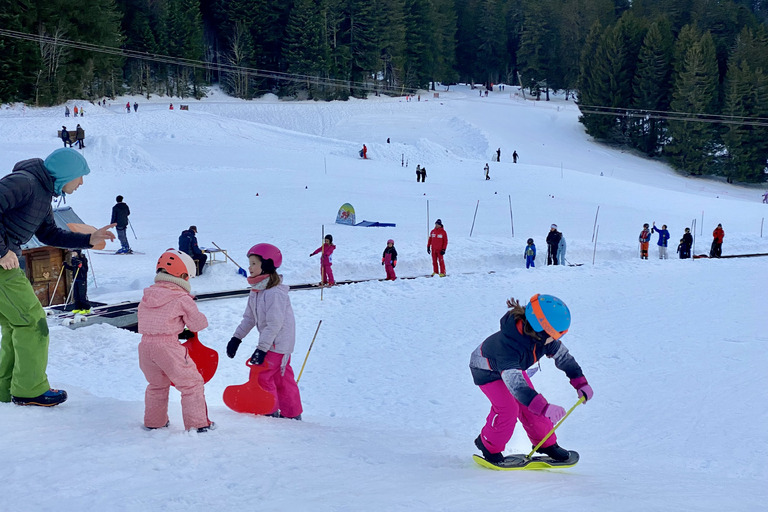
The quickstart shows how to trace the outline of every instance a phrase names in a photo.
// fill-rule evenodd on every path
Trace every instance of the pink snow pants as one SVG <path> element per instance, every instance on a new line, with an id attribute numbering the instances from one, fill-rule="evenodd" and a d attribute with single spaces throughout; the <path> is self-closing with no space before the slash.
<path id="1" fill-rule="evenodd" d="M 266 391 L 270 392 L 276 399 L 275 413 L 279 410 L 281 415 L 290 418 L 296 417 L 302 413 L 302 408 L 300 394 L 289 359 L 284 371 L 281 375 L 281 365 L 284 355 L 270 350 L 265 357 L 265 364 L 268 363 L 268 369 L 262 372 L 259 376 L 259 385 Z"/>
<path id="2" fill-rule="evenodd" d="M 210 425 L 204 393 L 204 381 L 192 359 L 188 356 L 186 347 L 180 344 L 176 336 L 159 336 L 143 335 L 138 347 L 140 367 L 149 383 L 145 392 L 145 410 L 144 423 L 146 427 L 157 428 L 165 426 L 168 421 L 168 411 L 169 389 L 172 382 L 180 393 L 183 419 L 185 429 L 201 428 Z"/>
<path id="3" fill-rule="evenodd" d="M 396 276 L 394 268 L 391 264 L 392 263 L 385 263 L 386 279 L 389 280 L 396 280 Z"/>
<path id="4" fill-rule="evenodd" d="M 323 262 L 321 266 L 321 271 L 322 281 L 324 284 L 333 285 L 335 284 L 335 282 L 332 270 L 332 264 Z"/>
<path id="5" fill-rule="evenodd" d="M 523 405 L 513 397 L 503 380 L 498 380 L 493 382 L 479 386 L 491 402 L 491 409 L 481 433 L 482 440 L 486 448 L 492 453 L 499 453 L 503 451 L 513 434 L 517 420 L 519 419 L 533 445 L 538 444 L 554 426 L 547 417 L 532 414 L 527 407 Z M 556 437 L 554 432 L 542 446 L 546 448 L 556 443 Z"/>

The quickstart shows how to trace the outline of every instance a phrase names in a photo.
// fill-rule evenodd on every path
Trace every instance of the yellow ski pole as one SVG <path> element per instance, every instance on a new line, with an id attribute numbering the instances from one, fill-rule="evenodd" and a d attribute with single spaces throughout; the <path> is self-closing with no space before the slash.
<path id="1" fill-rule="evenodd" d="M 533 449 L 525 458 L 530 460 L 532 456 L 555 431 L 575 409 L 579 405 L 585 401 L 583 396 L 580 396 L 577 402 L 569 409 L 565 415 L 551 430 Z"/>
<path id="2" fill-rule="evenodd" d="M 306 355 L 299 374 L 296 381 L 298 385 L 298 383 L 304 370 L 308 357 L 314 343 L 322 321 L 321 319 L 318 324 L 317 328 L 310 345 L 308 351 Z"/>

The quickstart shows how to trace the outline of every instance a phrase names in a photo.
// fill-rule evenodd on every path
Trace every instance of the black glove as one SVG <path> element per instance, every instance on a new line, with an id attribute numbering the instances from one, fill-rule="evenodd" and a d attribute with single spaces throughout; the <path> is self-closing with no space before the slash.
<path id="1" fill-rule="evenodd" d="M 242 340 L 236 337 L 232 337 L 227 345 L 226 351 L 228 358 L 233 358 L 236 354 L 238 348 L 242 341 Z"/>
<path id="2" fill-rule="evenodd" d="M 255 352 L 253 354 L 250 360 L 250 363 L 254 365 L 261 365 L 264 361 L 267 354 L 268 353 L 257 348 Z"/>
<path id="3" fill-rule="evenodd" d="M 446 251 L 445 250 L 441 250 L 440 253 L 442 255 L 444 255 Z"/>
<path id="4" fill-rule="evenodd" d="M 427 253 L 430 254 L 431 254 L 431 249 L 429 246 L 427 249 Z"/>
<path id="5" fill-rule="evenodd" d="M 195 334 L 194 332 L 190 330 L 185 328 L 182 332 L 178 334 L 178 339 L 183 340 L 188 340 L 194 338 Z"/>

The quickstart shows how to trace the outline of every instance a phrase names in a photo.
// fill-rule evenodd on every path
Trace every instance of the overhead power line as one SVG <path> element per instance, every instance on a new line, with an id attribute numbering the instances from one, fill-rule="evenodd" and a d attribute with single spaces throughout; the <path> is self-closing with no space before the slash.
<path id="1" fill-rule="evenodd" d="M 645 118 L 676 121 L 701 122 L 719 124 L 741 125 L 763 127 L 768 126 L 768 118 L 735 116 L 712 114 L 691 113 L 668 111 L 648 110 L 631 108 L 611 107 L 588 105 L 578 105 L 582 114 L 606 115 L 620 117 Z"/>
<path id="2" fill-rule="evenodd" d="M 411 91 L 407 88 L 395 87 L 382 84 L 327 78 L 317 76 L 271 71 L 222 63 L 216 63 L 139 51 L 75 41 L 48 36 L 5 29 L 0 29 L 0 37 L 5 37 L 30 41 L 37 43 L 44 43 L 129 58 L 214 71 L 221 71 L 235 73 L 243 73 L 255 77 L 302 83 L 309 83 L 345 89 L 353 88 L 371 91 L 385 91 L 397 93 L 399 91 Z"/>

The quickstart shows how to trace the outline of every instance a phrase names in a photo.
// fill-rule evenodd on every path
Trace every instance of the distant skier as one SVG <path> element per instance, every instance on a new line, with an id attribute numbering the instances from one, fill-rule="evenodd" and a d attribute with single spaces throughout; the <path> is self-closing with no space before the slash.
<path id="1" fill-rule="evenodd" d="M 668 242 L 670 235 L 666 224 L 662 225 L 662 229 L 659 230 L 655 225 L 654 221 L 652 228 L 652 232 L 657 232 L 659 236 L 657 243 L 659 251 L 659 259 L 668 259 L 667 250 Z"/>
<path id="2" fill-rule="evenodd" d="M 678 247 L 679 259 L 687 259 L 691 257 L 691 250 L 693 242 L 693 238 L 690 232 L 690 228 L 685 228 L 685 232 L 683 236 Z"/>
<path id="3" fill-rule="evenodd" d="M 497 155 L 496 161 L 499 162 L 500 162 L 501 149 L 499 147 L 496 152 L 496 157 Z"/>
<path id="4" fill-rule="evenodd" d="M 485 174 L 485 180 L 490 180 L 489 171 L 489 165 L 490 164 L 486 163 L 484 168 Z"/>
<path id="5" fill-rule="evenodd" d="M 533 239 L 529 238 L 527 241 L 527 245 L 524 252 L 524 255 L 526 263 L 526 269 L 531 267 L 535 267 L 536 248 Z"/>
<path id="6" fill-rule="evenodd" d="M 363 159 L 367 159 L 367 145 L 366 147 L 365 143 L 360 151 L 360 155 Z"/>
<path id="7" fill-rule="evenodd" d="M 133 107 L 134 112 L 137 112 L 138 108 L 138 103 L 136 102 L 134 102 Z"/>
<path id="8" fill-rule="evenodd" d="M 116 225 L 117 236 L 122 248 L 115 252 L 118 254 L 132 254 L 133 252 L 130 247 L 127 236 L 127 228 L 130 222 L 128 218 L 130 215 L 130 209 L 127 204 L 123 202 L 123 196 L 119 194 L 116 198 L 116 204 L 112 207 L 111 223 Z"/>
<path id="9" fill-rule="evenodd" d="M 417 164 L 416 171 L 416 173 L 417 183 L 421 181 L 421 168 L 419 164 Z"/>
<path id="10" fill-rule="evenodd" d="M 91 305 L 87 298 L 87 283 L 89 266 L 87 258 L 83 255 L 81 250 L 79 249 L 70 252 L 70 259 L 71 263 L 63 262 L 64 267 L 72 272 L 73 279 L 72 288 L 73 286 L 72 294 L 74 307 L 72 311 L 74 313 L 86 314 L 90 313 Z"/>
<path id="11" fill-rule="evenodd" d="M 515 163 L 516 164 L 518 159 L 518 155 L 516 151 L 517 150 L 513 151 L 513 163 Z"/>
<path id="12" fill-rule="evenodd" d="M 762 202 L 765 204 L 768 204 L 768 191 L 767 191 L 763 194 L 763 198 Z"/>
<path id="13" fill-rule="evenodd" d="M 531 443 L 536 446 L 552 429 L 554 424 L 564 417 L 566 413 L 563 407 L 550 403 L 540 394 L 536 392 L 526 370 L 536 364 L 544 356 L 554 359 L 556 367 L 565 373 L 578 396 L 586 401 L 593 397 L 593 391 L 583 374 L 582 369 L 560 340 L 570 327 L 571 317 L 568 307 L 558 297 L 536 294 L 525 307 L 514 299 L 507 300 L 508 311 L 500 320 L 500 330 L 487 338 L 475 349 L 470 358 L 470 367 L 474 382 L 491 402 L 491 411 L 480 434 L 475 440 L 475 445 L 489 462 L 498 464 L 504 460 L 503 451 L 511 438 L 518 420 L 522 423 Z M 554 432 L 537 451 L 559 461 L 567 460 L 571 453 L 559 446 Z"/>
<path id="14" fill-rule="evenodd" d="M 383 252 L 382 261 L 382 265 L 385 266 L 386 280 L 396 280 L 395 268 L 397 263 L 397 251 L 394 246 L 394 240 L 390 239 L 387 241 L 387 245 Z"/>
<path id="15" fill-rule="evenodd" d="M 427 175 L 426 171 L 426 167 L 422 167 L 421 170 L 421 182 L 424 183 Z"/>
<path id="16" fill-rule="evenodd" d="M 295 346 L 295 318 L 289 295 L 289 287 L 282 283 L 282 276 L 276 272 L 282 262 L 282 255 L 279 249 L 272 244 L 260 243 L 248 250 L 249 270 L 248 282 L 251 288 L 243 319 L 227 345 L 226 352 L 229 358 L 234 358 L 238 348 L 244 338 L 256 327 L 259 333 L 258 344 L 249 361 L 253 365 L 267 364 L 267 368 L 259 376 L 260 386 L 275 397 L 275 410 L 268 415 L 285 418 L 299 420 L 303 411 L 300 394 L 290 362 L 291 355 Z"/>
<path id="17" fill-rule="evenodd" d="M 332 270 L 332 254 L 336 247 L 333 243 L 333 239 L 332 235 L 328 234 L 324 237 L 323 245 L 310 254 L 310 258 L 316 254 L 321 253 L 321 284 L 331 286 L 335 285 L 335 281 Z"/>
<path id="18" fill-rule="evenodd" d="M 549 232 L 546 238 L 546 242 L 548 246 L 547 265 L 558 265 L 559 263 L 557 254 L 560 241 L 562 237 L 562 233 L 557 230 L 557 224 L 552 224 Z"/>
<path id="19" fill-rule="evenodd" d="M 129 113 L 131 112 L 131 107 L 130 102 L 127 102 L 125 108 L 126 108 L 126 112 Z"/>
<path id="20" fill-rule="evenodd" d="M 720 258 L 722 253 L 722 245 L 724 237 L 724 231 L 721 224 L 718 224 L 713 233 L 713 240 L 710 253 L 710 257 L 715 258 Z"/>
<path id="21" fill-rule="evenodd" d="M 640 249 L 641 255 L 641 259 L 648 260 L 648 254 L 649 244 L 651 237 L 651 232 L 649 228 L 650 227 L 648 223 L 645 223 L 641 232 L 639 236 Z"/>
<path id="22" fill-rule="evenodd" d="M 179 341 L 179 335 L 186 328 L 195 333 L 208 327 L 207 318 L 198 309 L 191 295 L 191 286 L 189 280 L 195 272 L 195 262 L 186 254 L 174 249 L 170 249 L 161 255 L 156 265 L 154 284 L 144 289 L 143 296 L 138 308 L 138 331 L 142 336 L 138 347 L 139 365 L 148 383 L 145 394 L 144 430 L 151 430 L 168 427 L 169 423 L 168 412 L 169 389 L 172 383 L 181 394 L 181 403 L 184 429 L 203 433 L 216 427 L 208 417 L 208 411 L 204 394 L 204 380 L 185 348 Z"/>
<path id="23" fill-rule="evenodd" d="M 437 219 L 435 223 L 435 227 L 430 233 L 427 248 L 427 253 L 432 255 L 433 271 L 432 276 L 439 274 L 440 277 L 445 277 L 446 273 L 444 259 L 448 241 L 446 232 L 444 229 L 441 219 Z"/>

